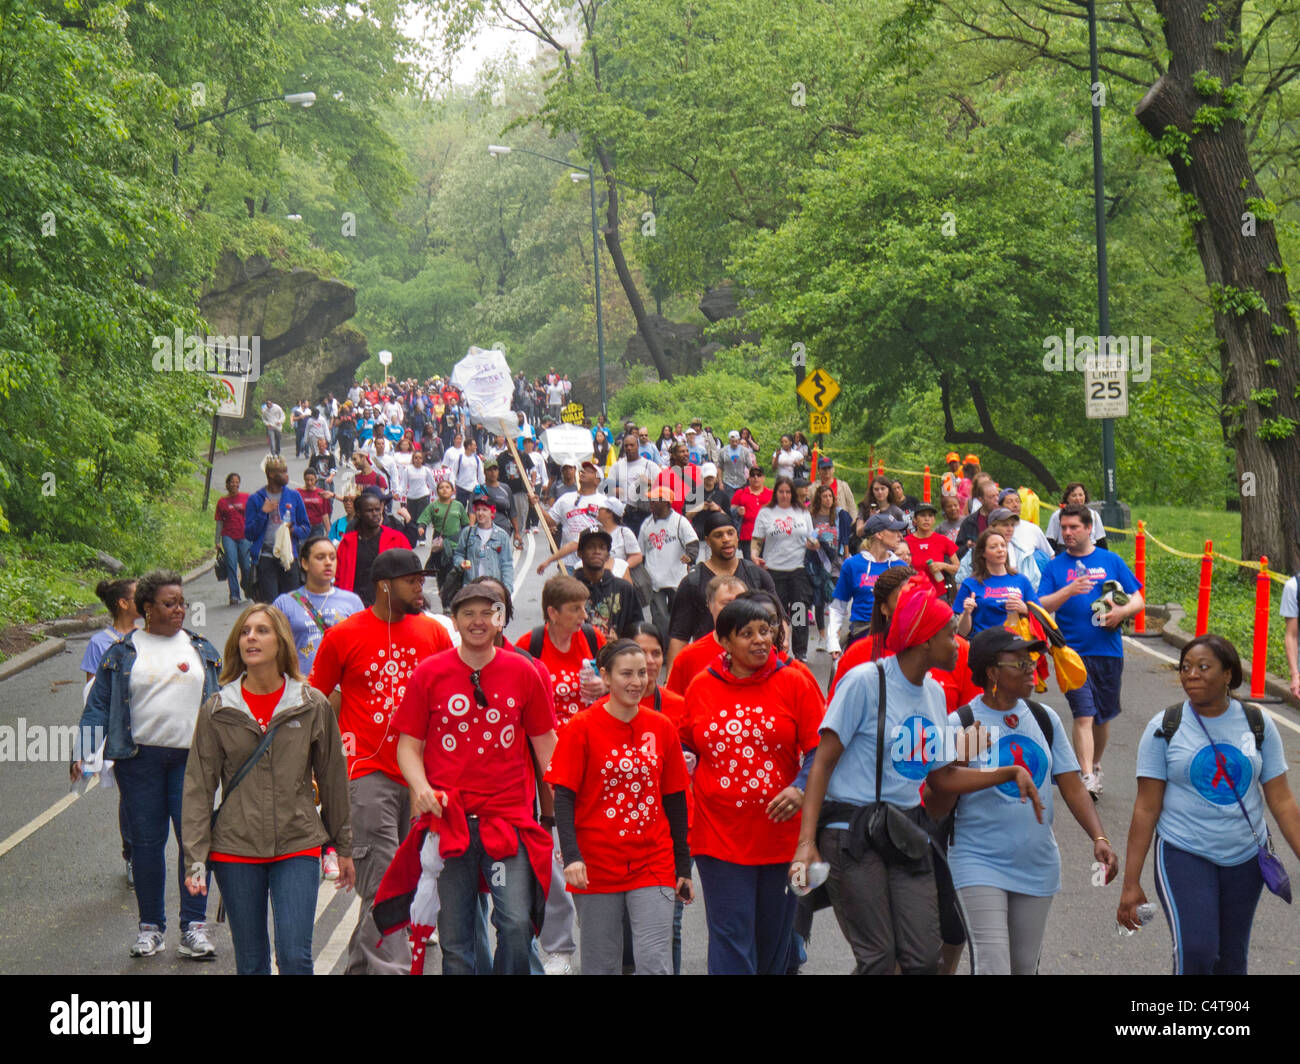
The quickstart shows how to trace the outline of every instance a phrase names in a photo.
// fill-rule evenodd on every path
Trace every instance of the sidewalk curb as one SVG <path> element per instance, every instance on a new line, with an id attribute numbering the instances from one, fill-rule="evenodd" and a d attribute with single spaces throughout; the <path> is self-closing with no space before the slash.
<path id="1" fill-rule="evenodd" d="M 1173 603 L 1167 605 L 1171 617 L 1165 622 L 1162 632 L 1162 637 L 1165 642 L 1180 650 L 1195 637 L 1181 628 L 1178 623 L 1185 615 L 1185 610 Z M 1275 675 L 1266 673 L 1265 680 L 1265 689 L 1267 694 L 1277 697 L 1284 703 L 1294 709 L 1300 709 L 1300 700 L 1291 693 L 1288 683 Z M 1242 662 L 1247 692 L 1244 696 L 1237 694 L 1240 701 L 1250 701 L 1248 693 L 1251 674 L 1248 662 Z"/>
<path id="2" fill-rule="evenodd" d="M 59 638 L 49 638 L 0 664 L 0 683 L 23 671 L 63 652 L 66 647 L 66 640 Z"/>

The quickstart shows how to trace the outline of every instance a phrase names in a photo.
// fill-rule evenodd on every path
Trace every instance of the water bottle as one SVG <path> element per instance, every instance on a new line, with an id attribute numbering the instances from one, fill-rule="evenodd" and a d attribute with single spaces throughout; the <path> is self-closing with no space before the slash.
<path id="1" fill-rule="evenodd" d="M 1157 907 L 1155 903 L 1147 902 L 1138 906 L 1136 910 L 1136 920 L 1140 926 L 1144 926 L 1153 921 L 1157 912 Z M 1130 930 L 1121 924 L 1117 924 L 1117 936 L 1121 938 L 1130 937 L 1135 934 L 1136 930 Z"/>
<path id="2" fill-rule="evenodd" d="M 791 891 L 798 896 L 806 896 L 826 882 L 829 874 L 829 862 L 819 861 L 806 865 L 804 881 L 801 885 L 792 880 L 790 887 Z M 797 870 L 794 877 L 798 878 Z"/>

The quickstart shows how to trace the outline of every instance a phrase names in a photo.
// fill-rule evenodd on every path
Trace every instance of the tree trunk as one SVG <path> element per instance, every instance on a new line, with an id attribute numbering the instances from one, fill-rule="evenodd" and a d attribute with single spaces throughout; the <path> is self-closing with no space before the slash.
<path id="1" fill-rule="evenodd" d="M 1024 466 L 1050 494 L 1057 495 L 1060 491 L 1060 484 L 1039 458 L 1026 448 L 1011 441 L 999 433 L 993 422 L 986 398 L 978 382 L 969 382 L 969 388 L 981 427 L 981 432 L 958 432 L 955 427 L 951 406 L 951 381 L 946 373 L 940 377 L 941 395 L 945 426 L 945 439 L 952 443 L 969 443 L 984 446 Z"/>
<path id="2" fill-rule="evenodd" d="M 673 376 L 658 338 L 652 330 L 644 303 L 624 256 L 619 231 L 618 188 L 607 153 L 601 145 L 597 144 L 595 149 L 608 191 L 607 218 L 605 241 L 612 258 L 618 277 L 641 334 L 661 380 L 670 381 Z"/>
<path id="3" fill-rule="evenodd" d="M 1210 286 L 1222 360 L 1225 439 L 1235 448 L 1242 493 L 1242 554 L 1251 559 L 1266 553 L 1272 568 L 1293 573 L 1300 565 L 1300 492 L 1289 490 L 1300 478 L 1300 401 L 1296 393 L 1300 374 L 1295 315 L 1271 218 L 1260 210 L 1264 199 L 1247 152 L 1245 130 L 1225 92 L 1239 91 L 1242 68 L 1240 0 L 1207 5 L 1186 0 L 1156 0 L 1171 64 L 1136 108 L 1136 117 L 1152 137 L 1162 142 L 1181 192 L 1196 206 L 1194 232 L 1206 280 Z M 1227 111 L 1217 129 L 1206 107 Z M 1204 80 L 1199 90 L 1193 82 L 1199 73 L 1218 79 L 1218 87 Z"/>

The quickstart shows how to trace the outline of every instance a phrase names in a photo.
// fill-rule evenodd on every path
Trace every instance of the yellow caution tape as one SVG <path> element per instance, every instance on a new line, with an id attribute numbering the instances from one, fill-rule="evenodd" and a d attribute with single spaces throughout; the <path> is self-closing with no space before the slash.
<path id="1" fill-rule="evenodd" d="M 1205 556 L 1204 552 L 1192 553 L 1179 550 L 1164 543 L 1151 533 L 1148 526 L 1144 530 L 1145 538 L 1170 554 L 1186 559 L 1199 561 Z M 1210 556 L 1218 560 L 1255 571 L 1260 571 L 1262 567 L 1259 562 L 1236 559 L 1211 549 Z M 1283 585 L 1289 580 L 1288 576 L 1265 569 L 1267 576 L 1275 582 Z M 1136 535 L 1136 529 L 1116 529 L 1103 526 L 1107 533 L 1121 533 L 1127 535 Z"/>

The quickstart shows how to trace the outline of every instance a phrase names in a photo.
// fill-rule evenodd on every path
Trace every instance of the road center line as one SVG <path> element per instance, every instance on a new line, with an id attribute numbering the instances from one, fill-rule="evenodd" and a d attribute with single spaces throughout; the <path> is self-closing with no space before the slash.
<path id="1" fill-rule="evenodd" d="M 82 795 L 75 793 L 69 793 L 2 841 L 0 841 L 0 857 L 1 857 L 55 818 L 79 799 Z M 97 774 L 87 785 L 83 794 L 88 793 L 99 784 L 99 778 Z"/>

